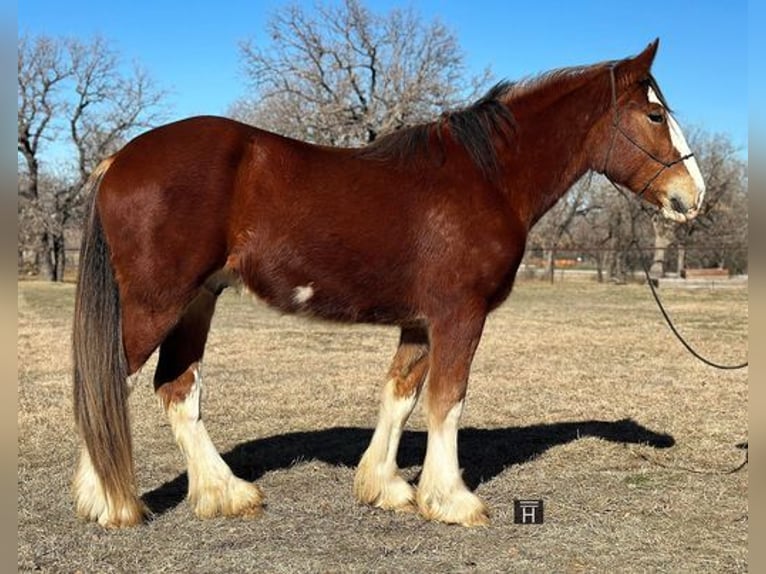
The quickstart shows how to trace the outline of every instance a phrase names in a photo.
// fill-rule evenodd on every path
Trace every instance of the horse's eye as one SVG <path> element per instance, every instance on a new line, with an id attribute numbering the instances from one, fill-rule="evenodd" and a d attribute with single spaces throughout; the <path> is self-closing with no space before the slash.
<path id="1" fill-rule="evenodd" d="M 651 122 L 655 123 L 660 124 L 664 122 L 664 114 L 663 114 L 659 112 L 653 112 L 648 114 L 648 117 Z"/>

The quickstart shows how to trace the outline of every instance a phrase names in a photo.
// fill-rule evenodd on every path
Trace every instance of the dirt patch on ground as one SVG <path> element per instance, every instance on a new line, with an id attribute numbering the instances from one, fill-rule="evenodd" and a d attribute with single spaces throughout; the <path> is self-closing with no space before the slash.
<path id="1" fill-rule="evenodd" d="M 338 326 L 279 315 L 247 297 L 225 292 L 218 307 L 205 360 L 204 415 L 212 438 L 237 475 L 259 482 L 268 499 L 262 518 L 197 520 L 184 500 L 186 483 L 183 461 L 151 386 L 154 359 L 146 366 L 131 399 L 139 489 L 157 517 L 146 526 L 114 532 L 75 519 L 69 489 L 77 451 L 71 412 L 70 331 L 74 286 L 22 282 L 18 291 L 18 566 L 21 571 L 74 572 L 558 572 L 649 571 L 742 572 L 747 571 L 748 493 L 747 470 L 724 474 L 744 460 L 747 439 L 747 371 L 716 371 L 692 359 L 665 327 L 645 286 L 521 282 L 508 302 L 490 318 L 473 367 L 460 439 L 460 459 L 466 481 L 491 507 L 492 523 L 488 528 L 469 529 L 426 522 L 415 514 L 395 514 L 358 505 L 351 494 L 354 467 L 370 439 L 377 415 L 377 396 L 399 336 L 395 329 L 361 326 Z M 739 363 L 747 353 L 747 289 L 661 291 L 682 332 L 705 354 L 720 362 Z M 399 460 L 407 479 L 416 480 L 425 450 L 425 424 L 418 408 L 403 439 Z M 544 498 L 545 525 L 514 525 L 513 498 Z"/>

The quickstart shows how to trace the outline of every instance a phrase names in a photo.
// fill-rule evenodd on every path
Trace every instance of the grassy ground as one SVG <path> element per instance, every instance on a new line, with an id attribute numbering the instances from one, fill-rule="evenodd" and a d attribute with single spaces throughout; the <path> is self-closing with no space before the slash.
<path id="1" fill-rule="evenodd" d="M 211 436 L 237 474 L 260 483 L 268 499 L 262 518 L 197 520 L 184 500 L 186 482 L 183 461 L 150 385 L 154 359 L 146 366 L 131 399 L 139 488 L 157 517 L 146 526 L 115 532 L 76 520 L 68 489 L 77 450 L 71 414 L 69 340 L 74 286 L 21 282 L 18 291 L 18 568 L 22 571 L 67 572 L 608 572 L 742 572 L 747 570 L 748 469 L 725 475 L 745 458 L 740 444 L 747 441 L 747 371 L 719 372 L 696 361 L 669 335 L 645 286 L 522 282 L 504 307 L 491 316 L 474 363 L 460 439 L 460 456 L 466 482 L 491 506 L 493 522 L 488 528 L 469 529 L 426 522 L 414 514 L 395 514 L 359 506 L 351 495 L 354 467 L 369 440 L 376 418 L 378 390 L 399 336 L 396 330 L 364 326 L 338 326 L 278 315 L 248 297 L 226 292 L 221 298 L 206 356 L 204 413 Z M 661 293 L 681 330 L 705 354 L 721 362 L 740 362 L 747 352 L 747 289 L 664 289 Z M 418 408 L 404 437 L 399 461 L 408 479 L 416 479 L 425 449 L 424 420 Z M 544 498 L 546 523 L 539 526 L 513 524 L 513 498 Z"/>

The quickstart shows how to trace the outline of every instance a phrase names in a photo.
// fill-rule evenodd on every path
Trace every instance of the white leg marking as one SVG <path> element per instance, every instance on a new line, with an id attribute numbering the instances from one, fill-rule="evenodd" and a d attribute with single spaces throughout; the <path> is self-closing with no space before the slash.
<path id="1" fill-rule="evenodd" d="M 175 438 L 187 460 L 189 485 L 189 498 L 198 517 L 202 518 L 220 515 L 253 515 L 259 513 L 263 498 L 258 487 L 235 476 L 221 457 L 213 444 L 201 419 L 200 413 L 201 391 L 201 377 L 199 369 L 194 368 L 194 384 L 183 402 L 171 403 L 168 408 L 168 415 Z"/>
<path id="2" fill-rule="evenodd" d="M 678 123 L 669 111 L 666 113 L 671 140 L 675 148 L 682 157 L 692 153 L 684 135 Z M 699 209 L 703 201 L 706 188 L 704 180 L 698 165 L 694 157 L 691 157 L 684 160 L 684 165 L 695 184 L 697 191 L 697 203 L 696 208 Z M 662 103 L 654 90 L 650 87 L 648 90 L 648 98 L 650 102 L 656 103 L 662 105 Z"/>
<path id="3" fill-rule="evenodd" d="M 96 520 L 104 526 L 109 516 L 108 502 L 100 480 L 96 473 L 87 449 L 83 445 L 78 467 L 74 479 L 74 486 L 77 514 L 90 520 Z"/>
<path id="4" fill-rule="evenodd" d="M 295 287 L 293 291 L 293 300 L 296 304 L 300 305 L 305 303 L 314 295 L 314 291 L 313 287 L 310 283 L 309 285 Z"/>
<path id="5" fill-rule="evenodd" d="M 117 527 L 133 525 L 140 523 L 147 511 L 142 502 L 136 498 L 119 506 L 106 495 L 101 481 L 96 472 L 86 447 L 82 445 L 80 459 L 73 483 L 73 487 L 77 514 L 85 519 L 98 522 L 103 527 Z"/>
<path id="6" fill-rule="evenodd" d="M 414 390 L 411 396 L 403 397 L 395 396 L 396 380 L 391 378 L 383 388 L 378 422 L 369 446 L 359 464 L 354 481 L 354 492 L 358 500 L 381 508 L 404 510 L 413 508 L 414 499 L 414 489 L 399 475 L 396 458 L 403 428 L 417 401 L 419 390 Z"/>
<path id="7" fill-rule="evenodd" d="M 484 525 L 488 523 L 487 509 L 481 500 L 467 489 L 461 477 L 458 461 L 457 440 L 458 425 L 464 404 L 461 400 L 449 412 L 441 424 L 429 424 L 429 428 L 426 455 L 418 487 L 417 496 L 418 505 L 421 512 L 428 519 L 471 526 Z"/>

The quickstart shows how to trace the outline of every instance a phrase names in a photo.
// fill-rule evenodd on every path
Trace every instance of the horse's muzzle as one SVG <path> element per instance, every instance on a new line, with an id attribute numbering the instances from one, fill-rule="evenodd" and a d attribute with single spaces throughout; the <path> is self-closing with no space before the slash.
<path id="1" fill-rule="evenodd" d="M 674 194 L 669 196 L 667 200 L 662 204 L 661 211 L 665 218 L 681 223 L 693 220 L 699 214 L 699 209 L 697 205 L 689 206 L 683 196 Z"/>

